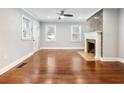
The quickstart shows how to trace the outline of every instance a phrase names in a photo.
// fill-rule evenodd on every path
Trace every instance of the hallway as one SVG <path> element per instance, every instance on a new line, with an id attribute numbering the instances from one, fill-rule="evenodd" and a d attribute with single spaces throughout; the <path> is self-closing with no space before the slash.
<path id="1" fill-rule="evenodd" d="M 60 84 L 64 84 L 87 83 L 91 84 L 93 83 L 98 84 L 98 83 L 102 84 L 115 83 L 124 83 L 124 64 L 119 62 L 87 62 L 78 54 L 76 50 L 39 50 L 39 51 L 34 54 L 34 55 L 27 59 L 23 62 L 14 68 L 10 70 L 4 74 L 0 76 L 0 83 L 4 84 L 8 83 L 6 84 L 25 83 L 34 83 L 49 84 L 53 83 L 55 84 L 59 83 Z"/>

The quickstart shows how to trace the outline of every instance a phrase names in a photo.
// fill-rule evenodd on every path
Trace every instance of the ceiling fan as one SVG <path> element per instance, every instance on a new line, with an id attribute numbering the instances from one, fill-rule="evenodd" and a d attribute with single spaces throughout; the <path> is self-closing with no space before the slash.
<path id="1" fill-rule="evenodd" d="M 66 14 L 64 10 L 63 10 L 61 11 L 59 12 L 61 13 L 56 13 L 59 15 L 58 19 L 60 20 L 64 18 L 65 17 L 73 17 L 73 14 Z"/>

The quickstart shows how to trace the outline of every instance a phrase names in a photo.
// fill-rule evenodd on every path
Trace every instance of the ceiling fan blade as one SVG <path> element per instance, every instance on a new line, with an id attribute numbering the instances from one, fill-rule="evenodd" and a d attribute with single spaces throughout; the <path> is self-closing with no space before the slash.
<path id="1" fill-rule="evenodd" d="M 74 17 L 73 16 L 72 14 L 64 14 L 64 16 L 70 17 Z"/>

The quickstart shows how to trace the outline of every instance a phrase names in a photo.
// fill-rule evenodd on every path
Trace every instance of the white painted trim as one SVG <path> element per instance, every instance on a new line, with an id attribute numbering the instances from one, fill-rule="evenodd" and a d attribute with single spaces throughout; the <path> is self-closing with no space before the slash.
<path id="1" fill-rule="evenodd" d="M 23 29 L 24 25 L 24 22 L 23 24 L 24 19 L 29 20 L 29 25 L 32 27 L 29 29 L 32 30 L 33 26 L 33 20 L 25 15 L 22 15 L 22 25 L 21 30 L 22 28 L 21 40 L 33 40 L 33 32 L 31 31 L 31 35 L 28 37 L 24 37 L 23 34 L 24 33 L 23 31 L 24 27 Z"/>
<path id="2" fill-rule="evenodd" d="M 29 54 L 24 56 L 17 60 L 13 62 L 7 66 L 3 68 L 0 69 L 0 75 L 1 75 L 14 67 L 25 60 L 26 59 L 34 54 L 34 52 L 30 53 Z"/>
<path id="3" fill-rule="evenodd" d="M 119 61 L 123 63 L 124 63 L 124 59 L 123 58 L 119 58 Z"/>
<path id="4" fill-rule="evenodd" d="M 27 13 L 35 19 L 39 18 L 38 17 L 33 15 L 33 14 L 26 9 L 22 8 L 21 9 Z"/>
<path id="5" fill-rule="evenodd" d="M 104 57 L 99 59 L 104 62 L 111 61 L 118 61 L 124 63 L 124 59 L 123 58 L 115 57 Z"/>
<path id="6" fill-rule="evenodd" d="M 117 57 L 103 57 L 99 59 L 104 62 L 111 61 L 119 61 L 119 58 Z"/>
<path id="7" fill-rule="evenodd" d="M 85 49 L 82 47 L 42 47 L 39 49 Z"/>
<path id="8" fill-rule="evenodd" d="M 71 42 L 81 42 L 81 36 L 82 34 L 81 29 L 81 25 L 71 25 Z M 78 27 L 79 29 L 79 36 L 80 34 L 79 40 L 73 40 L 72 36 L 73 34 L 73 29 L 74 27 Z"/>

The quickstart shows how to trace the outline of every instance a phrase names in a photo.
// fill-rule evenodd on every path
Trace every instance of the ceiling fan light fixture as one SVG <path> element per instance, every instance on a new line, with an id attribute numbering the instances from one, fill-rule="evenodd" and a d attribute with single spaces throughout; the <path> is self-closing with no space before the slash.
<path id="1" fill-rule="evenodd" d="M 63 19 L 64 17 L 64 15 L 60 15 L 60 18 Z"/>

